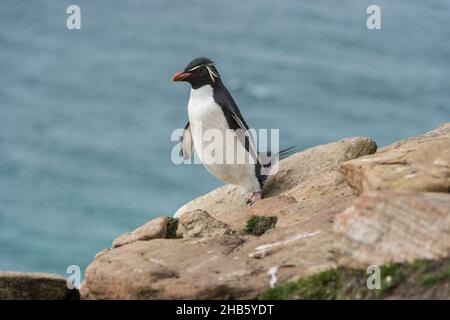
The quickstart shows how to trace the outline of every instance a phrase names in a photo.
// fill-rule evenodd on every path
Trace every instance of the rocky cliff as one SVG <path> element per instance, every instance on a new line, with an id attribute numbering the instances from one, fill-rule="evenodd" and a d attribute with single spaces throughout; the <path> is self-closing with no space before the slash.
<path id="1" fill-rule="evenodd" d="M 279 172 L 268 180 L 265 189 L 265 198 L 251 206 L 244 205 L 244 199 L 233 185 L 224 186 L 186 204 L 175 213 L 174 217 L 159 217 L 113 241 L 112 247 L 99 253 L 87 269 L 81 291 L 82 299 L 189 299 L 256 298 L 269 288 L 281 283 L 293 283 L 309 276 L 343 268 L 366 268 L 370 265 L 380 265 L 395 262 L 409 262 L 419 259 L 443 259 L 450 256 L 450 122 L 424 135 L 398 142 L 377 151 L 376 143 L 369 138 L 357 137 L 315 147 L 298 153 L 281 162 Z M 445 272 L 442 280 L 448 288 L 449 276 Z M 439 297 L 450 298 L 445 289 Z M 443 268 L 448 271 L 447 259 Z"/>
<path id="2" fill-rule="evenodd" d="M 60 275 L 47 273 L 13 272 L 0 272 L 0 300 L 79 300 L 79 293 L 77 289 L 68 290 L 67 280 Z"/>
<path id="3" fill-rule="evenodd" d="M 350 138 L 302 151 L 282 161 L 279 172 L 266 182 L 264 199 L 248 207 L 234 185 L 221 187 L 184 205 L 174 215 L 158 217 L 113 241 L 111 247 L 99 252 L 87 269 L 80 291 L 82 299 L 205 299 L 302 298 L 306 299 L 385 298 L 450 298 L 450 122 L 428 133 L 378 149 L 373 139 L 362 137 Z M 68 291 L 64 278 L 52 275 L 0 272 L 0 298 L 15 299 L 61 299 L 76 298 L 76 293 Z M 366 268 L 371 265 L 381 266 L 382 288 L 378 291 L 368 290 Z"/>

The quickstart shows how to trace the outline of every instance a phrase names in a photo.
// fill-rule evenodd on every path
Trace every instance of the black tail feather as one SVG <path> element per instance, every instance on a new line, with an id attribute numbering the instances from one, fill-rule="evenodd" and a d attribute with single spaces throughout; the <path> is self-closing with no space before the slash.
<path id="1" fill-rule="evenodd" d="M 267 174 L 261 174 L 261 168 L 269 168 L 273 165 L 278 161 L 285 159 L 296 152 L 296 148 L 297 147 L 293 146 L 282 150 L 275 154 L 276 155 L 275 159 L 272 159 L 271 152 L 261 153 L 258 155 L 265 161 L 261 166 L 258 162 L 255 168 L 256 168 L 256 174 L 258 178 L 258 180 L 260 183 L 262 189 L 267 178 Z"/>
<path id="2" fill-rule="evenodd" d="M 276 161 L 280 161 L 287 158 L 296 152 L 296 150 L 295 145 L 291 147 L 287 148 L 280 151 L 272 155 L 272 152 L 259 153 L 259 157 L 262 161 L 262 166 L 266 168 L 272 166 Z"/>
<path id="3" fill-rule="evenodd" d="M 278 152 L 279 161 L 280 160 L 282 160 L 290 156 L 296 152 L 296 148 L 295 146 L 291 146 L 291 147 L 284 149 Z"/>

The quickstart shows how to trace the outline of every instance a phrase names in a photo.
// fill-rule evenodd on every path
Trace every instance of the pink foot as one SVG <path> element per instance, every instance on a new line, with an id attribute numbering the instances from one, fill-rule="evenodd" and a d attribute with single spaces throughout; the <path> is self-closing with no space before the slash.
<path id="1" fill-rule="evenodd" d="M 262 199 L 262 192 L 260 191 L 255 191 L 257 192 L 253 192 L 249 198 L 248 198 L 246 202 L 248 205 L 252 205 L 253 204 L 258 200 Z"/>

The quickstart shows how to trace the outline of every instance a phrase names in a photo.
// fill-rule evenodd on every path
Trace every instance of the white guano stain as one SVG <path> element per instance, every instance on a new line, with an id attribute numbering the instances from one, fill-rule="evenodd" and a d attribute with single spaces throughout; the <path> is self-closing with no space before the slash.
<path id="1" fill-rule="evenodd" d="M 152 258 L 154 257 L 150 258 L 150 261 L 154 262 L 154 263 L 162 266 L 166 266 L 166 265 L 163 260 L 162 260 L 158 258 Z"/>
<path id="2" fill-rule="evenodd" d="M 316 231 L 312 232 L 307 232 L 299 234 L 293 237 L 287 239 L 283 241 L 280 241 L 269 244 L 261 245 L 255 248 L 255 251 L 249 254 L 249 257 L 256 258 L 264 258 L 268 252 L 274 248 L 281 246 L 286 245 L 292 242 L 297 241 L 314 236 L 320 234 L 320 231 Z"/>
<path id="3" fill-rule="evenodd" d="M 185 271 L 188 272 L 192 272 L 204 266 L 205 265 L 210 263 L 218 259 L 218 256 L 214 256 L 202 262 L 191 268 L 189 268 Z"/>
<path id="4" fill-rule="evenodd" d="M 270 278 L 269 281 L 270 288 L 274 288 L 278 280 L 277 277 L 278 266 L 273 266 L 268 270 L 268 274 Z"/>
<path id="5" fill-rule="evenodd" d="M 435 165 L 440 166 L 444 166 L 444 167 L 448 166 L 448 164 L 445 160 L 440 158 L 436 158 L 433 163 Z"/>

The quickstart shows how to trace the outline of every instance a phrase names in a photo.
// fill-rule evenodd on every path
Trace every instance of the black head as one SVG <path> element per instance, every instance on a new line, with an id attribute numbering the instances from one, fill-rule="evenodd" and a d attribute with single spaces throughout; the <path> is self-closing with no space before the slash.
<path id="1" fill-rule="evenodd" d="M 193 60 L 188 64 L 184 70 L 177 73 L 173 76 L 173 81 L 185 81 L 190 83 L 193 89 L 199 88 L 205 85 L 210 85 L 214 87 L 220 80 L 220 77 L 218 72 L 214 65 L 214 62 L 207 58 L 201 57 Z"/>

